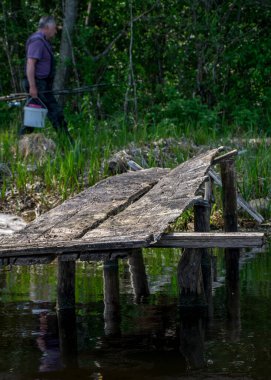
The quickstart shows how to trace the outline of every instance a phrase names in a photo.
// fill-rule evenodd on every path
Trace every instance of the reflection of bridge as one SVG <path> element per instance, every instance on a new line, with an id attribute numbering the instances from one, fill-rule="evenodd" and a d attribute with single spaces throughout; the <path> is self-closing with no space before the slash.
<path id="1" fill-rule="evenodd" d="M 209 298 L 210 306 L 206 311 L 192 308 L 181 308 L 180 313 L 175 302 L 156 304 L 149 302 L 149 289 L 141 250 L 136 250 L 129 254 L 123 265 L 129 265 L 130 278 L 134 296 L 131 302 L 135 311 L 133 315 L 129 312 L 129 320 L 133 327 L 127 331 L 123 323 L 126 316 L 123 310 L 127 310 L 122 303 L 123 299 L 120 294 L 118 259 L 105 261 L 103 267 L 104 297 L 104 334 L 99 335 L 99 348 L 84 349 L 81 344 L 80 352 L 77 352 L 77 327 L 75 308 L 59 309 L 57 313 L 59 338 L 58 363 L 62 364 L 62 367 L 74 369 L 78 366 L 83 373 L 83 369 L 80 365 L 80 358 L 88 356 L 91 360 L 99 363 L 97 371 L 106 378 L 136 378 L 145 371 L 149 371 L 152 366 L 158 367 L 165 375 L 165 369 L 171 374 L 179 377 L 179 372 L 184 373 L 186 366 L 191 369 L 197 369 L 206 367 L 205 356 L 205 341 L 212 341 L 212 334 L 217 334 L 217 330 L 212 327 L 214 322 L 217 328 L 221 321 L 212 321 L 212 302 Z M 227 340 L 233 342 L 238 341 L 240 333 L 240 303 L 238 279 L 227 281 L 226 288 L 227 294 L 232 294 L 227 299 L 228 318 L 223 330 Z M 43 351 L 42 363 L 45 369 L 51 355 L 55 353 L 55 343 L 52 347 L 48 344 Z M 133 374 L 129 376 L 130 366 L 134 359 L 138 363 L 133 370 Z M 83 334 L 86 342 L 90 336 L 87 327 Z M 210 335 L 208 323 L 211 319 L 212 326 Z M 123 375 L 123 377 L 118 377 L 118 367 Z M 164 362 L 168 360 L 170 364 L 165 368 Z M 116 371 L 116 376 L 111 375 Z M 94 327 L 90 325 L 90 331 Z M 47 330 L 48 336 L 51 330 Z M 214 378 L 220 378 L 217 374 Z M 222 375 L 221 379 L 226 379 Z"/>

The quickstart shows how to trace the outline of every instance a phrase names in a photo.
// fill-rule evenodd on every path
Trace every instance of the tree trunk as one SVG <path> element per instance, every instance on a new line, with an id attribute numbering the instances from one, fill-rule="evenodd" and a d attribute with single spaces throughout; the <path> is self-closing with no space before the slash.
<path id="1" fill-rule="evenodd" d="M 54 83 L 54 89 L 64 89 L 68 76 L 69 72 L 69 66 L 70 62 L 75 63 L 74 61 L 72 45 L 72 34 L 74 27 L 76 19 L 78 4 L 78 0 L 65 0 L 64 7 L 64 19 L 62 33 L 61 37 L 60 54 L 60 62 L 57 68 Z"/>

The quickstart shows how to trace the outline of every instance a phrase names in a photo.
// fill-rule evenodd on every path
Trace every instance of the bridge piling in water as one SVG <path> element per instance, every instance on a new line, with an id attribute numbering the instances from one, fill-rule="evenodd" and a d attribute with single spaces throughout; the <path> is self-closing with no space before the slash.
<path id="1" fill-rule="evenodd" d="M 224 230 L 226 232 L 237 232 L 238 228 L 237 215 L 237 186 L 236 179 L 235 162 L 234 158 L 229 158 L 229 159 L 221 161 L 220 166 L 221 170 L 222 188 L 222 200 L 223 208 Z"/>
<path id="2" fill-rule="evenodd" d="M 212 314 L 212 261 L 211 256 L 210 249 L 206 248 L 200 248 L 201 260 L 201 266 L 203 286 L 205 297 L 206 302 L 208 307 L 208 315 L 211 316 Z M 211 205 L 209 200 L 211 196 L 211 192 L 208 199 L 200 201 L 202 202 L 197 202 L 194 206 L 194 228 L 196 232 L 210 232 L 210 225 Z"/>
<path id="3" fill-rule="evenodd" d="M 234 156 L 230 158 L 220 162 L 222 183 L 222 198 L 223 206 L 224 228 L 225 232 L 238 232 L 237 205 L 237 188 Z M 240 307 L 239 270 L 239 261 L 240 253 L 239 249 L 229 249 L 225 248 L 225 262 L 226 276 L 225 280 L 226 292 L 226 304 L 228 317 L 230 322 L 233 321 L 238 325 L 238 321 L 240 321 Z"/>
<path id="4" fill-rule="evenodd" d="M 74 309 L 75 307 L 75 260 L 69 261 L 62 261 L 60 256 L 58 259 L 58 271 L 57 294 L 57 310 Z"/>
<path id="5" fill-rule="evenodd" d="M 196 248 L 194 249 L 185 249 L 180 259 L 178 267 L 178 276 L 180 291 L 180 302 L 182 307 L 198 307 L 207 306 L 210 297 L 211 285 L 211 263 L 208 249 L 204 248 Z M 206 232 L 210 231 L 210 204 L 208 200 L 201 199 L 196 201 L 194 205 L 194 228 L 195 232 Z"/>
<path id="6" fill-rule="evenodd" d="M 119 271 L 118 260 L 117 258 L 113 260 L 108 260 L 104 261 L 103 269 L 104 289 L 104 311 L 105 335 L 118 335 L 120 332 L 120 305 L 119 282 Z"/>
<path id="7" fill-rule="evenodd" d="M 178 275 L 181 297 L 181 305 L 190 307 L 194 305 L 196 307 L 205 303 L 208 305 L 209 315 L 212 314 L 212 258 L 207 248 L 196 249 L 196 254 L 194 249 L 185 249 L 178 265 Z M 236 150 L 231 153 L 217 159 L 216 163 L 220 164 L 222 183 L 222 198 L 223 210 L 224 228 L 225 232 L 237 232 L 237 194 L 236 183 L 235 160 Z M 211 178 L 209 176 L 209 180 L 205 184 L 205 190 L 204 199 L 197 200 L 194 205 L 194 232 L 210 232 L 210 218 L 212 190 Z M 239 250 L 225 250 L 225 257 L 227 274 L 226 276 L 231 282 L 230 278 L 234 278 L 239 276 L 239 270 L 238 266 L 239 260 Z"/>

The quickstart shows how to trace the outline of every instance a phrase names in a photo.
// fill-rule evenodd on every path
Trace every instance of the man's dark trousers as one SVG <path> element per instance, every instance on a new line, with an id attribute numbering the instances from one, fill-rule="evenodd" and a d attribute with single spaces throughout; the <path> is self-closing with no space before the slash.
<path id="1" fill-rule="evenodd" d="M 69 133 L 67 127 L 67 123 L 65 120 L 62 108 L 58 103 L 55 97 L 52 92 L 52 84 L 53 84 L 51 79 L 37 79 L 35 80 L 38 92 L 38 96 L 41 101 L 45 104 L 48 110 L 48 114 L 47 115 L 51 123 L 58 134 L 65 134 L 69 139 L 72 144 L 73 140 Z M 35 129 L 32 127 L 23 126 L 20 131 L 20 136 L 28 132 L 31 132 Z M 29 84 L 27 79 L 24 79 L 23 84 L 26 92 L 29 93 Z"/>

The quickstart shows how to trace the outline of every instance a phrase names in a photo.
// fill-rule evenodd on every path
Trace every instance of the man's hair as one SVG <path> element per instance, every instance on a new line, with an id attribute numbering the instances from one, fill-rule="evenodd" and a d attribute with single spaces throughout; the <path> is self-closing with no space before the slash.
<path id="1" fill-rule="evenodd" d="M 50 16 L 42 16 L 40 20 L 39 19 L 38 27 L 39 29 L 43 29 L 45 27 L 49 24 L 56 24 L 56 22 L 54 18 L 55 17 L 48 15 Z"/>

